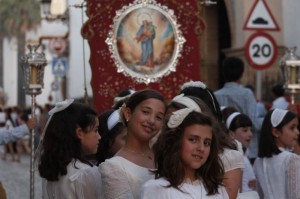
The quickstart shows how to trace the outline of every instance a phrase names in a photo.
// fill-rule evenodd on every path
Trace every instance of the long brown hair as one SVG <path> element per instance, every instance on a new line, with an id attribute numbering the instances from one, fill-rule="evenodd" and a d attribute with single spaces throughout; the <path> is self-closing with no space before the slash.
<path id="1" fill-rule="evenodd" d="M 166 127 L 162 132 L 158 138 L 157 142 L 154 144 L 153 148 L 155 156 L 155 165 L 157 169 L 154 172 L 156 179 L 164 177 L 170 182 L 170 186 L 180 190 L 179 186 L 184 180 L 185 176 L 185 172 L 184 165 L 181 159 L 182 140 L 184 132 L 187 127 L 195 124 L 206 125 L 211 126 L 213 130 L 212 140 L 210 154 L 206 162 L 200 168 L 196 170 L 197 176 L 202 180 L 207 191 L 209 196 L 218 193 L 218 188 L 222 183 L 224 172 L 223 166 L 219 157 L 218 152 L 218 141 L 216 135 L 216 128 L 214 127 L 214 123 L 210 117 L 206 116 L 201 113 L 197 112 L 191 112 L 183 121 L 178 127 L 173 129 Z"/>

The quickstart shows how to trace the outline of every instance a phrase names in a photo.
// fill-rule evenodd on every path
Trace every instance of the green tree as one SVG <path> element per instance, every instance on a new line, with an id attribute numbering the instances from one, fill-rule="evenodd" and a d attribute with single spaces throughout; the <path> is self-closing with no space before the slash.
<path id="1" fill-rule="evenodd" d="M 19 62 L 25 53 L 26 43 L 26 32 L 34 29 L 39 25 L 41 20 L 40 17 L 40 0 L 0 0 L 0 53 L 4 52 L 3 51 L 3 39 L 6 38 L 10 39 L 15 38 L 17 39 L 17 48 L 18 46 L 17 54 L 17 58 Z M 19 63 L 17 81 L 18 79 L 18 105 L 25 107 L 25 92 L 23 88 L 24 81 L 24 77 L 23 72 Z M 0 75 L 2 80 L 3 72 L 3 59 L 5 58 L 0 58 Z"/>

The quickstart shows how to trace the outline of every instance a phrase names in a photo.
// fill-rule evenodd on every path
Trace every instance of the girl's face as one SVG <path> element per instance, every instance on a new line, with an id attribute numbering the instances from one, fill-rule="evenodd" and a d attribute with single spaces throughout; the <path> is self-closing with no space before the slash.
<path id="1" fill-rule="evenodd" d="M 129 137 L 133 136 L 140 140 L 146 141 L 150 141 L 151 137 L 152 138 L 158 133 L 162 126 L 164 121 L 165 107 L 165 106 L 163 102 L 159 100 L 154 98 L 150 98 L 150 99 L 145 100 L 137 105 L 134 110 L 133 113 L 128 107 L 127 110 L 127 115 L 125 116 L 128 121 L 128 126 L 127 130 L 128 134 Z"/>
<path id="2" fill-rule="evenodd" d="M 190 178 L 191 180 L 195 180 L 196 178 L 196 173 L 195 175 L 196 170 L 200 168 L 207 160 L 209 156 L 210 152 L 210 148 L 212 140 L 212 127 L 205 125 L 194 124 L 185 128 L 182 140 L 181 159 L 184 165 L 185 169 L 185 178 Z"/>
<path id="3" fill-rule="evenodd" d="M 295 118 L 282 127 L 281 131 L 279 131 L 275 129 L 275 131 L 274 135 L 276 139 L 275 140 L 276 145 L 279 147 L 287 148 L 291 148 L 296 144 L 299 134 L 298 127 L 297 129 L 298 123 L 298 118 Z"/>
<path id="4" fill-rule="evenodd" d="M 235 139 L 239 141 L 240 142 L 241 142 L 243 148 L 248 148 L 252 139 L 253 135 L 252 131 L 252 127 L 250 126 L 246 127 L 240 127 L 238 128 L 233 132 L 230 131 L 231 136 L 232 134 L 233 139 Z"/>
<path id="5" fill-rule="evenodd" d="M 100 139 L 101 139 L 101 137 L 98 132 L 99 122 L 97 118 L 96 119 L 96 124 L 88 128 L 88 132 L 82 132 L 84 131 L 80 128 L 77 129 L 77 135 L 81 141 L 81 143 L 84 156 L 85 155 L 95 154 L 97 151 Z"/>
<path id="6" fill-rule="evenodd" d="M 125 144 L 126 143 L 127 129 L 125 128 L 121 131 L 122 132 L 118 134 L 113 141 L 112 145 L 111 146 L 110 153 L 113 155 L 119 151 Z"/>

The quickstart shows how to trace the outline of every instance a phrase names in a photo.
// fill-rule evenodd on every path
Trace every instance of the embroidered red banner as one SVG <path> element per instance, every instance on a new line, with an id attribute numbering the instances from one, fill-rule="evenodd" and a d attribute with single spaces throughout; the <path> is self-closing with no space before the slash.
<path id="1" fill-rule="evenodd" d="M 87 0 L 87 14 L 89 19 L 82 28 L 82 36 L 88 40 L 91 51 L 90 62 L 92 73 L 91 85 L 93 92 L 93 101 L 94 107 L 99 113 L 111 107 L 114 99 L 121 90 L 131 89 L 136 90 L 147 88 L 151 88 L 159 90 L 164 96 L 167 101 L 178 93 L 180 85 L 190 80 L 200 80 L 200 62 L 201 58 L 200 47 L 201 42 L 200 37 L 206 26 L 200 16 L 200 6 L 197 0 L 189 0 L 185 1 L 177 0 L 157 0 L 156 2 L 166 6 L 173 11 L 177 19 L 177 23 L 180 24 L 180 29 L 186 41 L 183 46 L 183 50 L 176 66 L 176 72 L 172 72 L 167 76 L 161 78 L 158 82 L 148 84 L 136 82 L 133 78 L 125 76 L 123 73 L 118 73 L 117 68 L 109 50 L 109 46 L 105 43 L 112 25 L 114 24 L 113 20 L 117 11 L 133 2 L 132 0 Z"/>

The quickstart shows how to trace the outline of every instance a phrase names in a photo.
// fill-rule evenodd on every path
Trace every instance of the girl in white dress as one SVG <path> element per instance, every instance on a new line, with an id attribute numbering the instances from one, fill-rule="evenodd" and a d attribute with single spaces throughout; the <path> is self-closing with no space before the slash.
<path id="1" fill-rule="evenodd" d="M 143 183 L 152 178 L 153 178 L 149 170 L 154 168 L 154 156 L 149 144 L 150 140 L 161 130 L 164 120 L 166 105 L 162 96 L 158 91 L 148 89 L 138 91 L 131 95 L 122 107 L 121 111 L 121 115 L 127 128 L 127 139 L 124 147 L 123 147 L 117 152 L 115 156 L 102 163 L 99 168 L 101 172 L 104 196 L 105 199 L 140 199 L 140 189 Z"/>
<path id="2" fill-rule="evenodd" d="M 289 151 L 295 144 L 299 135 L 299 132 L 297 128 L 298 123 L 298 119 L 297 115 L 289 111 L 280 109 L 275 109 L 268 112 L 264 119 L 262 126 L 259 143 L 258 157 L 255 161 L 254 166 L 254 170 L 257 180 L 257 190 L 261 199 L 300 199 L 300 157 L 297 155 Z"/>
<path id="3" fill-rule="evenodd" d="M 215 199 L 228 199 L 228 195 L 222 184 L 224 173 L 221 161 L 218 155 L 217 139 L 215 135 L 216 131 L 211 118 L 200 113 L 199 109 L 186 108 L 173 112 L 169 120 L 166 129 L 162 131 L 153 147 L 155 155 L 155 160 L 156 170 L 154 171 L 155 177 L 144 184 L 142 188 L 141 199 L 188 199 L 192 198 Z"/>
<path id="4" fill-rule="evenodd" d="M 246 115 L 236 111 L 237 110 L 229 110 L 233 108 L 229 107 L 228 107 L 222 110 L 224 118 L 226 122 L 226 126 L 228 130 L 228 132 L 232 139 L 241 145 L 241 150 L 244 155 L 245 165 L 245 167 L 243 171 L 242 182 L 242 192 L 245 192 L 252 191 L 256 190 L 256 180 L 251 163 L 245 153 L 249 146 L 253 137 L 252 128 L 252 122 L 250 118 Z"/>
<path id="5" fill-rule="evenodd" d="M 95 111 L 89 107 L 82 104 L 72 102 L 75 100 L 67 100 L 62 102 L 57 103 L 55 107 L 49 112 L 50 118 L 46 125 L 43 138 L 39 147 L 40 153 L 39 163 L 38 167 L 40 175 L 43 179 L 43 199 L 73 199 L 77 198 L 84 199 L 99 199 L 101 192 L 101 176 L 97 167 L 93 166 L 86 158 L 87 155 L 96 154 L 100 138 L 98 131 L 99 122 Z"/>
<path id="6" fill-rule="evenodd" d="M 221 159 L 224 166 L 225 173 L 225 177 L 223 181 L 225 187 L 230 199 L 236 199 L 238 194 L 241 189 L 242 174 L 242 170 L 245 166 L 244 158 L 242 153 L 236 150 L 236 146 L 233 145 L 227 134 L 223 131 L 224 125 L 222 115 L 219 104 L 212 90 L 207 87 L 203 82 L 199 81 L 192 81 L 184 83 L 181 87 L 181 93 L 187 96 L 191 96 L 196 97 L 204 101 L 207 106 L 208 106 L 214 117 L 219 123 L 220 127 L 217 134 L 219 142 L 219 155 Z"/>

